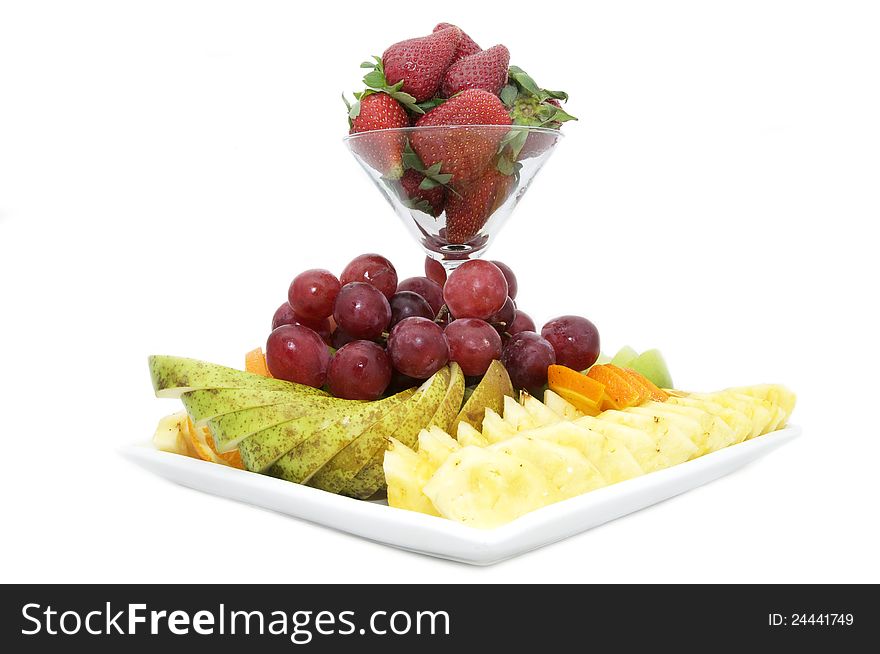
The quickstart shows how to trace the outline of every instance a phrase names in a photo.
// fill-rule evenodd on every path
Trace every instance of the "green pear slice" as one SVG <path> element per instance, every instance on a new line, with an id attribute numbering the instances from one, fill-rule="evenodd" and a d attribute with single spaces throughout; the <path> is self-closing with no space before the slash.
<path id="1" fill-rule="evenodd" d="M 486 408 L 490 408 L 498 414 L 502 413 L 504 404 L 503 400 L 504 396 L 514 397 L 514 390 L 509 375 L 500 361 L 495 360 L 490 365 L 483 378 L 474 390 L 461 409 L 452 427 L 453 430 L 458 422 L 465 422 L 481 432 Z"/>
<path id="2" fill-rule="evenodd" d="M 384 411 L 388 402 L 396 404 L 396 398 L 392 397 L 374 402 L 353 402 L 329 408 L 315 407 L 298 418 L 286 421 L 253 433 L 241 440 L 238 447 L 244 464 L 247 469 L 256 472 L 264 472 L 292 449 L 318 432 L 326 429 L 345 416 L 357 417 L 373 411 L 377 408 Z"/>
<path id="3" fill-rule="evenodd" d="M 631 347 L 626 345 L 619 350 L 610 361 L 611 364 L 624 368 L 630 368 L 632 363 L 637 359 L 639 355 L 638 352 Z"/>
<path id="4" fill-rule="evenodd" d="M 433 376 L 423 385 L 421 395 L 405 418 L 390 435 L 408 447 L 413 448 L 417 441 L 420 431 L 427 426 L 440 404 L 446 396 L 450 380 L 449 367 L 444 367 Z M 380 443 L 366 464 L 357 473 L 348 485 L 343 489 L 342 493 L 360 499 L 367 499 L 386 486 L 383 465 L 387 439 Z"/>
<path id="5" fill-rule="evenodd" d="M 215 388 L 235 388 L 276 390 L 315 395 L 328 395 L 322 390 L 282 380 L 269 378 L 259 375 L 194 359 L 163 355 L 154 355 L 149 357 L 149 365 L 153 387 L 157 397 L 166 398 L 178 398 L 184 393 L 195 390 Z"/>
<path id="6" fill-rule="evenodd" d="M 672 379 L 665 361 L 660 351 L 656 349 L 652 349 L 644 352 L 631 362 L 628 367 L 640 373 L 661 389 L 670 389 L 674 388 Z"/>
<path id="7" fill-rule="evenodd" d="M 296 483 L 305 483 L 323 466 L 339 452 L 359 436 L 374 427 L 381 428 L 380 424 L 384 415 L 409 399 L 415 393 L 413 388 L 381 401 L 363 403 L 349 410 L 325 428 L 313 433 L 298 443 L 275 463 L 269 471 L 271 475 Z"/>
<path id="8" fill-rule="evenodd" d="M 329 397 L 303 395 L 279 404 L 252 407 L 218 416 L 207 421 L 207 425 L 211 431 L 218 451 L 225 452 L 236 448 L 243 439 L 251 435 L 274 426 L 309 415 L 334 410 L 348 411 L 364 402 Z"/>
<path id="9" fill-rule="evenodd" d="M 445 396 L 428 424 L 437 427 L 450 434 L 462 405 L 465 387 L 465 379 L 461 368 L 458 363 L 453 362 L 449 364 L 450 380 Z"/>
<path id="10" fill-rule="evenodd" d="M 189 416 L 197 426 L 202 426 L 212 419 L 223 415 L 263 406 L 284 404 L 297 402 L 301 397 L 317 397 L 289 391 L 254 389 L 211 388 L 186 392 L 182 394 L 180 398 Z"/>
<path id="11" fill-rule="evenodd" d="M 382 447 L 389 434 L 393 434 L 397 427 L 415 407 L 421 392 L 419 389 L 410 399 L 389 411 L 375 424 L 342 449 L 309 479 L 308 485 L 336 494 L 340 493 L 353 478 L 369 461 L 377 450 Z"/>

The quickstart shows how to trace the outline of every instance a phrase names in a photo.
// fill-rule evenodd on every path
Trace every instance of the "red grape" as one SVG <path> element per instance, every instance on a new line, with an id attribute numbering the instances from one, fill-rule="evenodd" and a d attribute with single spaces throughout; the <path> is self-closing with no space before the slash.
<path id="1" fill-rule="evenodd" d="M 443 289 L 439 284 L 426 277 L 411 277 L 399 283 L 397 289 L 398 292 L 405 291 L 412 291 L 422 296 L 428 303 L 436 316 L 443 304 Z"/>
<path id="2" fill-rule="evenodd" d="M 524 331 L 528 331 L 533 332 L 537 330 L 534 322 L 530 316 L 517 308 L 513 322 L 507 327 L 507 334 L 514 335 Z"/>
<path id="3" fill-rule="evenodd" d="M 513 336 L 504 347 L 500 360 L 508 372 L 514 387 L 527 390 L 534 395 L 538 394 L 541 388 L 547 381 L 548 375 L 547 371 L 548 367 L 556 362 L 555 353 L 551 344 L 537 333 L 529 331 L 523 331 Z"/>
<path id="4" fill-rule="evenodd" d="M 358 339 L 374 340 L 379 337 L 388 326 L 391 319 L 391 309 L 388 301 L 378 289 L 365 282 L 351 282 L 342 287 L 336 299 L 334 311 L 334 318 L 338 326 L 348 334 Z"/>
<path id="5" fill-rule="evenodd" d="M 285 301 L 274 313 L 272 321 L 272 331 L 283 324 L 293 324 L 299 322 L 299 321 L 288 301 Z"/>
<path id="6" fill-rule="evenodd" d="M 403 374 L 396 370 L 392 371 L 391 381 L 386 391 L 389 394 L 395 394 L 408 389 L 421 385 L 424 380 L 418 380 Z"/>
<path id="7" fill-rule="evenodd" d="M 444 300 L 451 311 L 457 318 L 473 318 L 486 319 L 502 309 L 508 295 L 508 285 L 503 273 L 496 265 L 488 261 L 477 259 L 466 261 L 451 273 L 444 288 Z"/>
<path id="8" fill-rule="evenodd" d="M 502 347 L 501 338 L 496 330 L 488 323 L 479 319 L 465 318 L 453 321 L 446 328 L 445 333 L 449 348 L 449 358 L 459 364 L 464 374 L 470 376 L 478 376 L 484 374 L 493 360 L 501 357 Z"/>
<path id="9" fill-rule="evenodd" d="M 338 327 L 333 331 L 330 345 L 337 350 L 345 345 L 354 341 L 359 340 L 351 336 Z"/>
<path id="10" fill-rule="evenodd" d="M 508 327 L 512 325 L 516 315 L 516 306 L 514 301 L 509 296 L 500 310 L 487 321 L 497 328 L 502 332 L 506 331 Z"/>
<path id="11" fill-rule="evenodd" d="M 552 345 L 555 352 L 557 363 L 579 371 L 587 368 L 595 363 L 600 353 L 600 343 L 599 332 L 593 323 L 587 319 L 579 316 L 567 315 L 552 320 L 545 324 L 540 334 Z"/>
<path id="12" fill-rule="evenodd" d="M 498 261 L 492 261 L 503 273 L 508 284 L 508 295 L 511 299 L 515 299 L 518 291 L 518 286 L 517 279 L 511 268 L 502 262 Z"/>
<path id="13" fill-rule="evenodd" d="M 318 388 L 322 387 L 325 383 L 330 362 L 330 354 L 326 345 L 319 335 L 309 328 L 299 325 L 282 325 L 273 331 L 268 338 L 266 346 L 266 359 L 269 370 L 273 377 Z"/>
<path id="14" fill-rule="evenodd" d="M 341 286 L 340 281 L 329 271 L 322 269 L 310 269 L 296 276 L 290 286 L 288 292 L 288 301 L 296 314 L 306 320 L 318 320 L 326 318 L 332 314 L 335 300 Z"/>
<path id="15" fill-rule="evenodd" d="M 393 295 L 390 301 L 392 315 L 390 325 L 392 327 L 404 319 L 413 316 L 415 316 L 433 319 L 435 314 L 429 304 L 422 296 L 410 291 L 401 291 Z"/>
<path id="16" fill-rule="evenodd" d="M 308 320 L 304 319 L 294 312 L 290 306 L 289 302 L 284 302 L 276 311 L 273 317 L 272 326 L 273 330 L 282 325 L 301 325 L 315 331 L 327 344 L 331 344 L 331 335 L 333 330 L 329 318 L 314 320 Z"/>
<path id="17" fill-rule="evenodd" d="M 411 317 L 403 320 L 392 329 L 388 339 L 387 346 L 394 368 L 405 375 L 418 379 L 426 379 L 445 366 L 449 359 L 449 349 L 443 330 L 430 319 L 418 317 Z"/>
<path id="18" fill-rule="evenodd" d="M 342 347 L 331 360 L 328 373 L 328 383 L 330 391 L 335 397 L 354 400 L 375 400 L 382 396 L 391 381 L 392 370 L 390 360 L 384 349 L 375 343 L 358 339 Z"/>
<path id="19" fill-rule="evenodd" d="M 445 269 L 441 263 L 430 257 L 426 257 L 425 262 L 425 275 L 430 279 L 436 283 L 442 288 L 445 284 L 447 279 L 447 274 Z"/>
<path id="20" fill-rule="evenodd" d="M 341 285 L 345 285 L 354 282 L 365 282 L 377 288 L 388 300 L 396 292 L 398 280 L 395 268 L 387 258 L 377 254 L 364 254 L 355 258 L 345 267 L 340 278 Z"/>

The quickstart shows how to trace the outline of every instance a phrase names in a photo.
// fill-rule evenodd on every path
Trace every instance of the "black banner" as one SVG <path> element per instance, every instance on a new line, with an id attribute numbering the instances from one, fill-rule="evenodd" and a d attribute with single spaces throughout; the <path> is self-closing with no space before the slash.
<path id="1" fill-rule="evenodd" d="M 237 585 L 172 586 L 82 585 L 2 586 L 0 644 L 19 646 L 9 651 L 64 651 L 71 647 L 85 647 L 90 653 L 118 652 L 120 647 L 134 643 L 160 647 L 162 652 L 191 651 L 193 647 L 210 647 L 212 653 L 249 649 L 262 652 L 337 651 L 346 646 L 378 647 L 385 651 L 447 651 L 451 645 L 472 649 L 487 641 L 495 652 L 507 647 L 516 652 L 582 644 L 585 650 L 603 642 L 625 652 L 635 645 L 671 647 L 686 651 L 732 647 L 826 645 L 842 651 L 878 631 L 879 605 L 876 586 L 680 586 L 408 585 L 386 586 L 333 585 L 271 586 Z"/>

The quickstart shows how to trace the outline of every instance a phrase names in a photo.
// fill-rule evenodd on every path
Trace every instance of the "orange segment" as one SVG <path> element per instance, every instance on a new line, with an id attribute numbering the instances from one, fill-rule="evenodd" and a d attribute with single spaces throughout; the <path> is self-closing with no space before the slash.
<path id="1" fill-rule="evenodd" d="M 621 409 L 639 404 L 644 400 L 641 398 L 647 399 L 647 390 L 635 384 L 621 369 L 609 364 L 602 364 L 591 367 L 588 373 L 589 377 L 604 385 L 607 399 L 602 406 L 603 410 L 608 408 Z"/>
<path id="2" fill-rule="evenodd" d="M 604 393 L 604 386 L 597 381 L 573 369 L 559 365 L 551 365 L 548 369 L 548 386 L 556 393 L 565 399 L 587 415 L 597 415 L 600 411 L 600 406 Z"/>
<path id="3" fill-rule="evenodd" d="M 257 348 L 245 354 L 245 369 L 246 371 L 266 377 L 271 377 L 262 348 Z"/>
<path id="4" fill-rule="evenodd" d="M 187 419 L 186 440 L 188 446 L 194 454 L 196 458 L 237 468 L 244 469 L 243 463 L 241 459 L 240 453 L 237 449 L 226 453 L 217 453 L 212 435 L 207 427 L 196 428 L 190 419 Z"/>
<path id="5" fill-rule="evenodd" d="M 621 371 L 627 375 L 633 382 L 643 387 L 647 393 L 647 398 L 655 401 L 664 402 L 669 399 L 669 394 L 662 390 L 641 374 L 634 370 L 626 368 L 621 368 Z"/>

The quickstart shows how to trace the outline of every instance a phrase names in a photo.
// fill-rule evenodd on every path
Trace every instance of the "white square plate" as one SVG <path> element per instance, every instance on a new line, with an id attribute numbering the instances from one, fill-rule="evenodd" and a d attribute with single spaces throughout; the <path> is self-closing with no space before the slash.
<path id="1" fill-rule="evenodd" d="M 262 475 L 156 450 L 150 445 L 134 445 L 124 449 L 125 456 L 139 465 L 178 484 L 205 492 L 255 505 L 406 550 L 476 565 L 490 565 L 574 535 L 692 489 L 730 473 L 800 435 L 800 427 L 788 427 L 675 466 L 606 487 L 542 508 L 494 530 L 480 530 L 449 520 L 389 507 L 384 503 L 360 501 Z"/>

